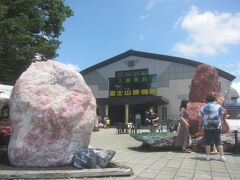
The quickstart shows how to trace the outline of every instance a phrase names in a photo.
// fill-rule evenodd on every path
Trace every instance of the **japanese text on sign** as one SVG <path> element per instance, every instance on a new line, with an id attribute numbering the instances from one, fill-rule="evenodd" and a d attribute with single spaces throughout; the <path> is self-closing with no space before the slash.
<path id="1" fill-rule="evenodd" d="M 157 88 L 153 87 L 154 81 L 153 79 L 154 75 L 143 75 L 141 76 L 122 77 L 118 78 L 110 78 L 109 81 L 109 96 L 112 97 L 131 96 L 142 96 L 149 95 L 156 96 L 157 94 Z"/>

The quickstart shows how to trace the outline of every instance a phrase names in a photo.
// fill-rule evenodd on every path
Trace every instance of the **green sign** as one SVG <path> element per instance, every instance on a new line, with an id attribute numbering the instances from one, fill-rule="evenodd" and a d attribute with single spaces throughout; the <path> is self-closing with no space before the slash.
<path id="1" fill-rule="evenodd" d="M 131 96 L 153 95 L 157 95 L 157 88 L 154 88 L 153 85 L 155 75 L 144 75 L 140 76 L 123 77 L 117 78 L 110 78 L 109 81 L 109 96 L 112 97 Z"/>

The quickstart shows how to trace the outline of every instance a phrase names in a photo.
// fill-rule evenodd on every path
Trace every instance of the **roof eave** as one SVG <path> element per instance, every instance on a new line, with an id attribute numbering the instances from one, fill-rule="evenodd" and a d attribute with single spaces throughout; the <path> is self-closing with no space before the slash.
<path id="1" fill-rule="evenodd" d="M 118 61 L 129 56 L 135 56 L 160 60 L 171 62 L 184 64 L 187 65 L 194 67 L 196 67 L 201 64 L 203 64 L 203 63 L 192 60 L 179 57 L 170 56 L 146 52 L 131 50 L 130 48 L 130 50 L 115 56 L 111 58 L 101 62 L 97 64 L 85 69 L 80 72 L 83 76 L 84 75 L 90 72 L 100 68 Z M 233 75 L 227 72 L 220 69 L 216 68 L 220 76 L 225 78 L 231 81 L 235 79 L 236 77 Z"/>

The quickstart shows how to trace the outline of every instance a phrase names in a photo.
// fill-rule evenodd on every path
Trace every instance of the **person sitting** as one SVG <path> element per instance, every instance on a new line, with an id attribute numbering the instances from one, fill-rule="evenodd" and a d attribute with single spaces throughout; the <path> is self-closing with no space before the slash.
<path id="1" fill-rule="evenodd" d="M 149 112 L 146 113 L 146 120 L 148 123 L 148 127 L 150 131 L 150 133 L 155 133 L 157 128 L 157 123 L 159 119 L 159 118 L 155 112 L 154 113 L 154 108 L 152 107 L 150 107 Z"/>

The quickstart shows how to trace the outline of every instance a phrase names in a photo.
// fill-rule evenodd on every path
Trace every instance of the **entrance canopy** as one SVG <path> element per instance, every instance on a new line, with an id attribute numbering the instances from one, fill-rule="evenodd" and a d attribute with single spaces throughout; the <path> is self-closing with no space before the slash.
<path id="1" fill-rule="evenodd" d="M 102 105 L 106 104 L 111 105 L 122 105 L 127 104 L 131 105 L 144 104 L 161 105 L 167 104 L 169 103 L 168 99 L 165 98 L 161 96 L 142 96 L 140 97 L 133 96 L 129 97 L 119 97 L 101 98 L 97 98 L 97 104 Z"/>

